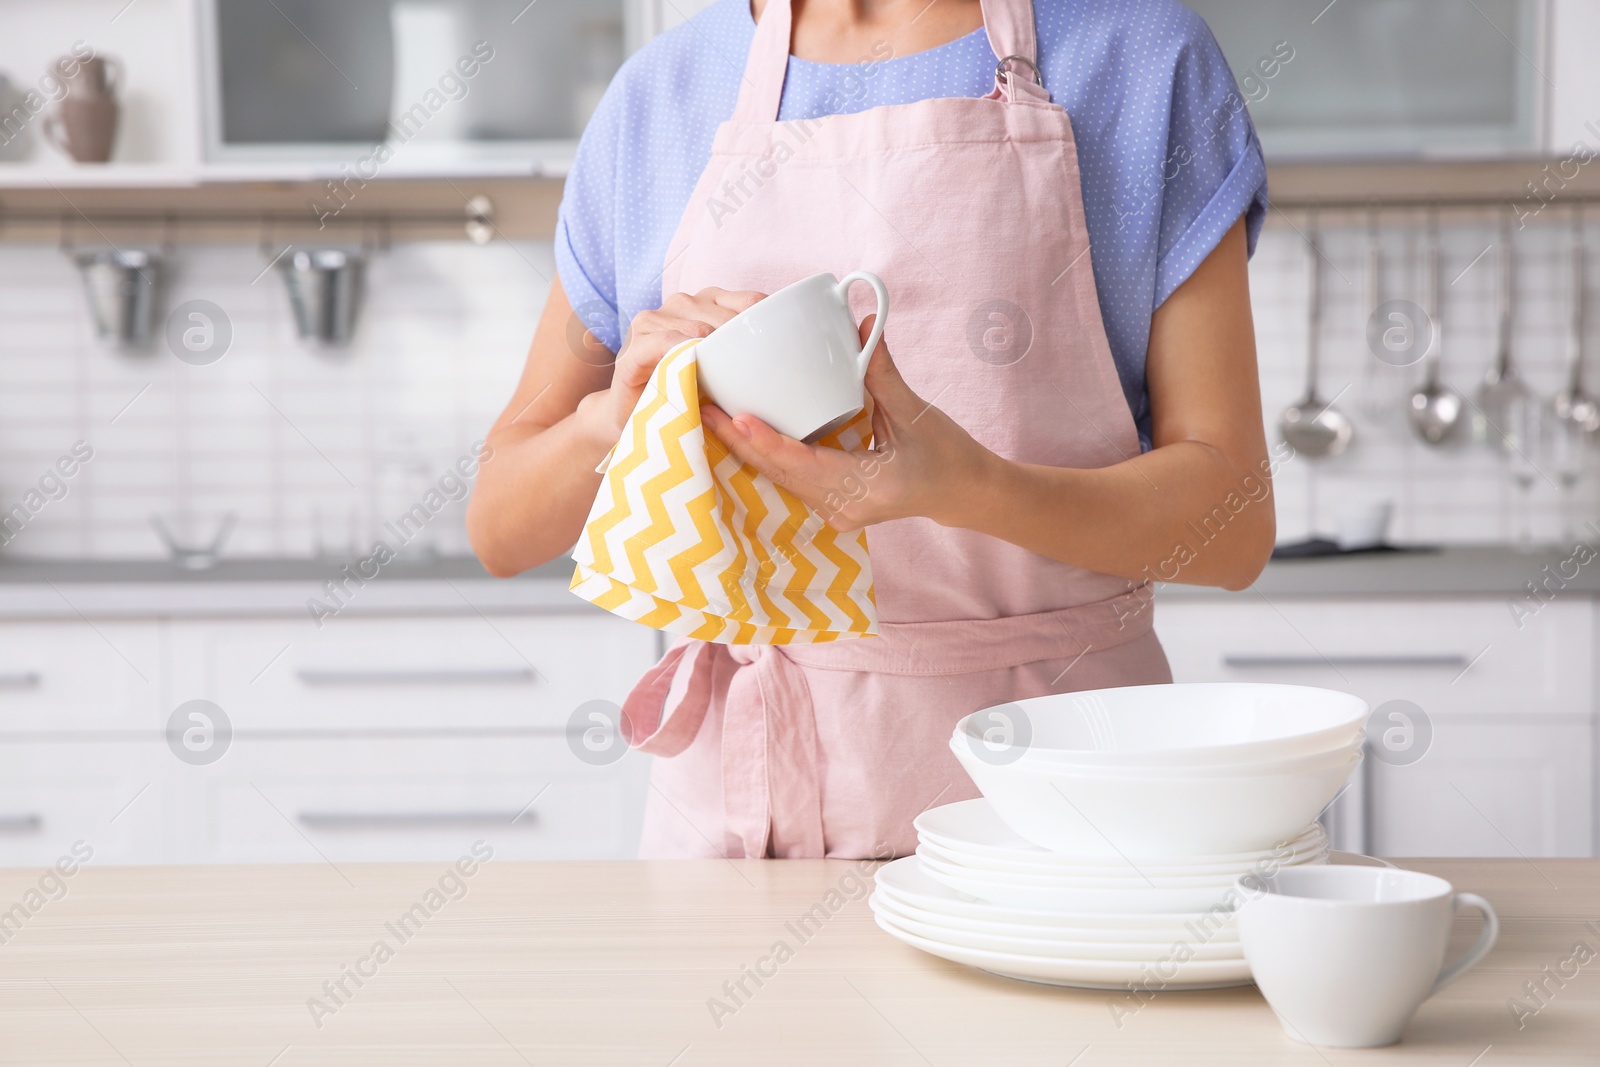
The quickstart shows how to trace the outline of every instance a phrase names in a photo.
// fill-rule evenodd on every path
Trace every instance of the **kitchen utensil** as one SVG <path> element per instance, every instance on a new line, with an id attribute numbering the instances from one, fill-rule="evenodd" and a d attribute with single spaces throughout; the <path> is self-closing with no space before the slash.
<path id="1" fill-rule="evenodd" d="M 1529 392 L 1515 370 L 1512 348 L 1515 259 L 1511 228 L 1508 220 L 1502 223 L 1500 246 L 1500 267 L 1497 345 L 1495 361 L 1479 388 L 1474 428 L 1477 441 L 1506 451 L 1512 447 L 1507 435 L 1507 425 L 1515 409 L 1526 400 Z"/>
<path id="2" fill-rule="evenodd" d="M 1019 836 L 997 815 L 989 801 L 982 797 L 927 809 L 913 821 L 921 844 L 933 847 L 965 865 L 981 865 L 991 870 L 1039 873 L 1053 872 L 1087 878 L 1137 878 L 1234 877 L 1275 865 L 1301 862 L 1327 853 L 1327 836 L 1319 824 L 1313 822 L 1303 833 L 1278 848 L 1184 859 L 1159 858 L 1134 864 L 1123 858 L 1099 863 L 1048 851 Z"/>
<path id="3" fill-rule="evenodd" d="M 1369 707 L 1361 698 L 1327 689 L 1281 683 L 1176 683 L 1091 690 L 1026 699 L 973 713 L 959 721 L 954 731 L 981 757 L 1004 763 L 1024 755 L 1113 770 L 1152 767 L 1230 767 L 1322 753 L 1359 738 Z"/>
<path id="4" fill-rule="evenodd" d="M 1500 417 L 1503 451 L 1502 456 L 1507 475 L 1517 493 L 1517 505 L 1514 509 L 1514 544 L 1525 552 L 1533 548 L 1533 517 L 1530 506 L 1533 487 L 1544 474 L 1541 467 L 1548 461 L 1554 418 L 1548 407 L 1530 392 L 1523 392 L 1513 397 Z"/>
<path id="5" fill-rule="evenodd" d="M 1341 508 L 1338 514 L 1339 534 L 1337 540 L 1338 547 L 1345 551 L 1354 551 L 1379 547 L 1385 544 L 1394 509 L 1394 502 L 1390 500 L 1358 502 Z"/>
<path id="6" fill-rule="evenodd" d="M 1363 364 L 1362 383 L 1357 410 L 1366 423 L 1376 426 L 1388 421 L 1392 413 L 1392 400 L 1385 387 L 1386 363 L 1378 358 L 1374 352 L 1367 351 L 1362 354 Z M 1365 299 L 1364 314 L 1373 316 L 1382 305 L 1382 252 L 1378 214 L 1375 210 L 1368 212 L 1365 261 Z"/>
<path id="7" fill-rule="evenodd" d="M 1036 844 L 1070 855 L 1103 860 L 1119 856 L 1135 861 L 1262 849 L 1297 835 L 1333 800 L 1362 762 L 1359 748 L 1345 762 L 1316 770 L 1282 774 L 1227 774 L 1204 778 L 1157 778 L 1135 774 L 1113 777 L 1098 771 L 1044 765 L 1024 759 L 1010 764 L 993 764 L 979 757 L 968 744 L 952 739 L 951 750 L 981 792 L 1011 829 Z"/>
<path id="8" fill-rule="evenodd" d="M 1296 452 L 1309 458 L 1321 458 L 1337 455 L 1347 448 L 1354 434 L 1354 427 L 1346 416 L 1320 397 L 1318 387 L 1322 306 L 1322 253 L 1317 232 L 1313 227 L 1308 239 L 1310 291 L 1308 301 L 1307 385 L 1305 396 L 1284 410 L 1279 421 L 1279 434 Z"/>
<path id="9" fill-rule="evenodd" d="M 74 258 L 83 280 L 85 292 L 98 337 L 126 348 L 142 348 L 149 342 L 152 332 L 154 308 L 163 277 L 162 262 L 155 254 L 141 250 L 109 249 L 75 254 Z"/>
<path id="10" fill-rule="evenodd" d="M 121 64 L 112 57 L 97 56 L 84 59 L 67 55 L 56 61 L 52 68 L 65 87 L 65 95 L 54 111 L 45 117 L 41 127 L 47 139 L 77 163 L 103 163 L 111 160 L 120 114 L 116 92 L 121 80 Z"/>
<path id="11" fill-rule="evenodd" d="M 1422 1002 L 1460 977 L 1490 951 L 1498 935 L 1498 919 L 1490 902 L 1472 893 L 1455 893 L 1449 881 L 1419 872 L 1352 866 L 1299 867 L 1241 880 L 1239 892 L 1246 897 L 1237 915 L 1241 943 L 1255 981 L 1292 1038 L 1315 1046 L 1376 1047 L 1395 1043 Z M 1456 962 L 1442 969 L 1455 913 L 1465 907 L 1481 911 L 1486 922 L 1479 938 Z"/>
<path id="12" fill-rule="evenodd" d="M 867 364 L 882 334 L 888 315 L 888 293 L 882 281 L 869 271 L 857 271 L 840 280 L 825 272 L 788 285 L 735 316 L 698 343 L 696 355 L 702 399 L 715 403 L 731 415 L 753 415 L 788 436 L 811 441 L 841 427 L 863 409 L 865 401 L 864 380 Z M 860 280 L 871 287 L 877 298 L 875 322 L 864 346 L 848 301 L 849 286 Z"/>
<path id="13" fill-rule="evenodd" d="M 1102 960 L 1010 953 L 971 948 L 922 937 L 898 925 L 893 919 L 879 913 L 874 916 L 878 926 L 896 939 L 940 958 L 986 970 L 999 976 L 1037 983 L 1085 988 L 1126 991 L 1132 982 L 1153 983 L 1164 989 L 1204 989 L 1249 984 L 1249 966 L 1241 959 L 1212 960 L 1191 958 L 1175 947 L 1153 948 L 1146 960 Z"/>
<path id="14" fill-rule="evenodd" d="M 1430 348 L 1424 355 L 1424 376 L 1421 386 L 1408 398 L 1407 415 L 1412 429 L 1425 443 L 1436 446 L 1445 444 L 1453 438 L 1462 421 L 1464 401 L 1460 394 L 1442 383 L 1443 312 L 1440 291 L 1440 241 L 1436 211 L 1430 211 L 1425 266 L 1426 312 L 1432 323 Z"/>
<path id="15" fill-rule="evenodd" d="M 1566 387 L 1552 399 L 1552 411 L 1561 423 L 1569 424 L 1566 429 L 1580 436 L 1593 435 L 1600 427 L 1600 402 L 1586 393 L 1583 384 L 1583 371 L 1586 318 L 1586 250 L 1584 240 L 1582 215 L 1580 210 L 1575 216 L 1570 257 L 1570 305 L 1568 340 L 1568 371 Z"/>
<path id="16" fill-rule="evenodd" d="M 150 517 L 150 523 L 167 550 L 169 558 L 176 565 L 187 570 L 208 570 L 220 562 L 222 550 L 236 523 L 237 515 L 232 511 L 223 513 L 209 539 L 200 534 L 198 540 L 192 539 L 204 521 L 200 516 L 187 515 L 178 517 L 177 524 L 186 527 L 187 537 L 180 537 L 161 515 L 153 513 Z"/>
<path id="17" fill-rule="evenodd" d="M 295 251 L 281 261 L 281 270 L 288 292 L 298 334 L 301 339 L 331 346 L 345 346 L 351 340 L 362 292 L 364 258 L 359 254 L 339 249 L 326 248 Z"/>

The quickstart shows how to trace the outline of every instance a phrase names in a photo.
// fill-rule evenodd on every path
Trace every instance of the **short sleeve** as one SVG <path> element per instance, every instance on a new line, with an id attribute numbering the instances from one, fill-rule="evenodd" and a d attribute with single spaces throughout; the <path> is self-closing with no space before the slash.
<path id="1" fill-rule="evenodd" d="M 1204 21 L 1195 16 L 1193 31 L 1179 54 L 1174 76 L 1158 248 L 1155 306 L 1160 306 L 1215 248 L 1241 215 L 1245 216 L 1249 248 L 1252 253 L 1267 210 L 1267 183 L 1264 156 L 1246 105 L 1220 48 Z"/>
<path id="2" fill-rule="evenodd" d="M 621 345 L 616 253 L 616 174 L 627 85 L 621 71 L 602 98 L 585 129 L 564 186 L 553 239 L 557 274 L 574 312 L 603 345 L 615 352 Z"/>

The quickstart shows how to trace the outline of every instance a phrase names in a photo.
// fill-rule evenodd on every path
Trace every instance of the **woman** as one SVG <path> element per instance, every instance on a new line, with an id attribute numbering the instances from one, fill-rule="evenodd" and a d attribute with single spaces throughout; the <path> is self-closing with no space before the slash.
<path id="1" fill-rule="evenodd" d="M 855 456 L 786 439 L 756 420 L 706 409 L 705 422 L 738 456 L 788 487 L 840 529 L 867 528 L 882 632 L 876 639 L 758 648 L 678 642 L 636 687 L 623 708 L 631 742 L 656 753 L 643 856 L 884 856 L 915 848 L 911 819 L 926 807 L 975 795 L 946 746 L 954 720 L 975 710 L 1038 694 L 1171 680 L 1151 623 L 1151 578 L 1242 589 L 1264 566 L 1274 534 L 1246 273 L 1247 254 L 1265 210 L 1265 165 L 1227 66 L 1203 22 L 1172 0 L 723 0 L 634 55 L 618 74 L 585 135 L 563 201 L 556 243 L 558 272 L 518 389 L 489 436 L 497 458 L 483 467 L 468 517 L 474 547 L 490 572 L 507 576 L 555 558 L 576 542 L 600 481 L 595 469 L 619 436 L 657 361 L 683 339 L 703 336 L 766 293 L 817 271 L 875 270 L 886 282 L 895 308 L 868 371 L 876 452 Z"/>

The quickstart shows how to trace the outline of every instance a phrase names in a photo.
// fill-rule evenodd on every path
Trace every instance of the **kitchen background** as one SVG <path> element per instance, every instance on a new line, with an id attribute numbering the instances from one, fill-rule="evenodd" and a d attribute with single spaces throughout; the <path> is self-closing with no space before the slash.
<path id="1" fill-rule="evenodd" d="M 8 78 L 0 169 L 0 509 L 22 504 L 0 556 L 0 861 L 41 862 L 88 834 L 108 860 L 305 860 L 453 855 L 458 837 L 487 820 L 518 827 L 525 856 L 630 855 L 648 762 L 616 745 L 615 703 L 660 649 L 655 634 L 587 610 L 566 592 L 562 567 L 496 584 L 470 562 L 456 471 L 509 395 L 554 271 L 548 231 L 574 137 L 622 55 L 705 6 L 685 0 L 522 1 L 0 0 L 0 69 Z M 1445 576 L 1424 590 L 1327 569 L 1352 561 L 1274 564 L 1254 594 L 1164 592 L 1157 622 L 1181 678 L 1282 677 L 1414 702 L 1433 738 L 1415 765 L 1379 758 L 1334 821 L 1345 845 L 1402 854 L 1591 854 L 1595 849 L 1594 604 L 1575 587 L 1527 624 L 1511 606 L 1600 511 L 1595 449 L 1562 452 L 1552 434 L 1507 451 L 1470 438 L 1435 448 L 1410 431 L 1404 408 L 1424 369 L 1376 359 L 1368 331 L 1378 303 L 1427 300 L 1423 268 L 1431 206 L 1440 211 L 1442 376 L 1470 398 L 1495 359 L 1502 256 L 1514 257 L 1512 353 L 1528 386 L 1548 398 L 1565 384 L 1574 295 L 1594 305 L 1600 266 L 1576 295 L 1568 271 L 1574 239 L 1600 241 L 1592 156 L 1600 150 L 1600 10 L 1576 0 L 1195 3 L 1216 27 L 1267 143 L 1275 203 L 1250 271 L 1268 425 L 1305 392 L 1312 235 L 1323 253 L 1320 393 L 1352 418 L 1353 442 L 1337 457 L 1290 459 L 1275 476 L 1280 542 L 1336 536 L 1347 517 L 1391 501 L 1393 543 L 1451 546 L 1416 563 Z M 92 154 L 92 119 L 73 132 L 22 99 L 78 41 L 116 60 L 117 125 L 109 162 L 76 162 L 52 141 Z M 100 291 L 104 313 L 150 298 L 150 339 L 129 346 L 95 323 L 79 257 L 121 249 L 159 255 L 155 288 Z M 481 40 L 494 52 L 373 175 L 349 178 L 378 137 Z M 347 285 L 350 271 L 297 271 L 300 252 L 334 248 L 365 263 L 354 290 L 300 312 L 350 317 L 348 341 L 307 339 L 289 284 Z M 328 590 L 342 564 L 435 488 L 444 502 L 381 578 Z M 354 79 L 393 84 L 386 111 L 260 107 Z M 81 441 L 93 454 L 67 478 L 49 473 Z M 181 351 L 184 329 L 211 330 L 200 350 Z M 1600 316 L 1590 314 L 1584 340 L 1593 352 Z M 198 722 L 210 748 L 182 741 Z"/>

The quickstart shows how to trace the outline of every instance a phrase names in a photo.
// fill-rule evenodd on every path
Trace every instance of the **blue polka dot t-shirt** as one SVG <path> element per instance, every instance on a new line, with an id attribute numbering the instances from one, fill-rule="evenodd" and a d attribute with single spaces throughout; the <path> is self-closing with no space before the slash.
<path id="1" fill-rule="evenodd" d="M 1151 446 L 1144 368 L 1152 313 L 1197 267 L 1240 216 L 1245 214 L 1252 252 L 1266 209 L 1265 165 L 1252 123 L 1223 55 L 1202 18 L 1175 0 L 1035 0 L 1040 69 L 1047 89 L 1073 120 L 1093 267 L 1110 347 L 1144 447 Z M 561 205 L 554 244 L 559 277 L 572 305 L 599 340 L 615 352 L 633 315 L 662 303 L 661 278 L 666 250 L 707 161 L 717 126 L 732 115 L 755 26 L 747 0 L 721 0 L 633 54 L 618 72 L 582 137 Z M 779 119 L 812 118 L 937 97 L 979 97 L 992 90 L 996 60 L 982 28 L 944 45 L 908 55 L 894 55 L 892 39 L 856 63 L 821 63 L 790 58 Z"/>

